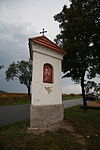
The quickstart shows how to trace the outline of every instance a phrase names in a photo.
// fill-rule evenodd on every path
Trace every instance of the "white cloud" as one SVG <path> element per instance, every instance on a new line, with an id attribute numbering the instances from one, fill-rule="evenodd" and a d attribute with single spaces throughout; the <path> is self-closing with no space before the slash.
<path id="1" fill-rule="evenodd" d="M 81 89 L 80 85 L 76 84 L 72 84 L 70 85 L 62 86 L 62 93 L 65 94 L 72 94 L 70 93 L 76 94 L 80 94 L 81 93 Z"/>
<path id="2" fill-rule="evenodd" d="M 0 20 L 6 23 L 17 24 L 23 24 L 28 23 L 26 24 L 31 24 L 32 27 L 33 25 L 33 32 L 34 30 L 38 33 L 39 35 L 39 33 L 43 27 L 49 32 L 46 35 L 53 40 L 58 33 L 59 31 L 58 23 L 54 21 L 54 15 L 55 15 L 61 11 L 64 5 L 64 4 L 68 4 L 69 7 L 69 0 L 34 0 L 12 0 L 6 1 L 8 0 L 2 0 L 4 1 L 0 1 Z"/>

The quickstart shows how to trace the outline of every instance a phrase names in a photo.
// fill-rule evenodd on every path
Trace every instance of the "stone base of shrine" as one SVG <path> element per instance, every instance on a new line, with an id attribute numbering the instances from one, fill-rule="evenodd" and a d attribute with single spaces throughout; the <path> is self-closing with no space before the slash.
<path id="1" fill-rule="evenodd" d="M 39 106 L 35 106 L 31 105 L 30 112 L 30 129 L 46 128 L 50 127 L 49 126 L 59 122 L 60 121 L 62 121 L 64 116 L 64 108 L 62 104 L 58 104 L 60 105 L 51 105 Z"/>

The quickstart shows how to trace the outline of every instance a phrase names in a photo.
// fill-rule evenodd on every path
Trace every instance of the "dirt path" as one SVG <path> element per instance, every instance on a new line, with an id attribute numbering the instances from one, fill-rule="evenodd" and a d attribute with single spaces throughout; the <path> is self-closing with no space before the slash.
<path id="1" fill-rule="evenodd" d="M 91 106 L 100 106 L 100 103 L 98 102 L 94 102 L 96 101 L 92 102 L 89 102 L 88 105 Z"/>
<path id="2" fill-rule="evenodd" d="M 43 134 L 47 131 L 54 132 L 60 129 L 62 129 L 70 133 L 75 139 L 77 143 L 83 145 L 83 149 L 81 150 L 86 150 L 85 145 L 86 145 L 85 138 L 81 135 L 80 135 L 77 133 L 76 132 L 74 128 L 71 124 L 66 121 L 65 122 L 64 120 L 56 124 L 52 125 L 46 129 L 40 129 L 28 130 L 28 132 L 32 132 L 38 135 L 41 134 Z"/>

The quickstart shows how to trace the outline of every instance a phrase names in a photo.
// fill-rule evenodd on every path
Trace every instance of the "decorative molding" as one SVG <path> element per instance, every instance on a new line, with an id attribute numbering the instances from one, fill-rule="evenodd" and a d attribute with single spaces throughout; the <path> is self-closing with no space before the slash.
<path id="1" fill-rule="evenodd" d="M 47 91 L 49 95 L 52 91 L 52 87 L 43 87 L 47 90 Z"/>

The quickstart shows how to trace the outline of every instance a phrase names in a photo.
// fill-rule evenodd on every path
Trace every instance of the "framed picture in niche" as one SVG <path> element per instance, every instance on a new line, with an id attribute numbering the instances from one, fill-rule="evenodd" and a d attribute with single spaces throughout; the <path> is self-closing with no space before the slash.
<path id="1" fill-rule="evenodd" d="M 44 64 L 43 69 L 43 82 L 46 83 L 53 83 L 53 69 L 52 65 L 48 64 Z"/>

